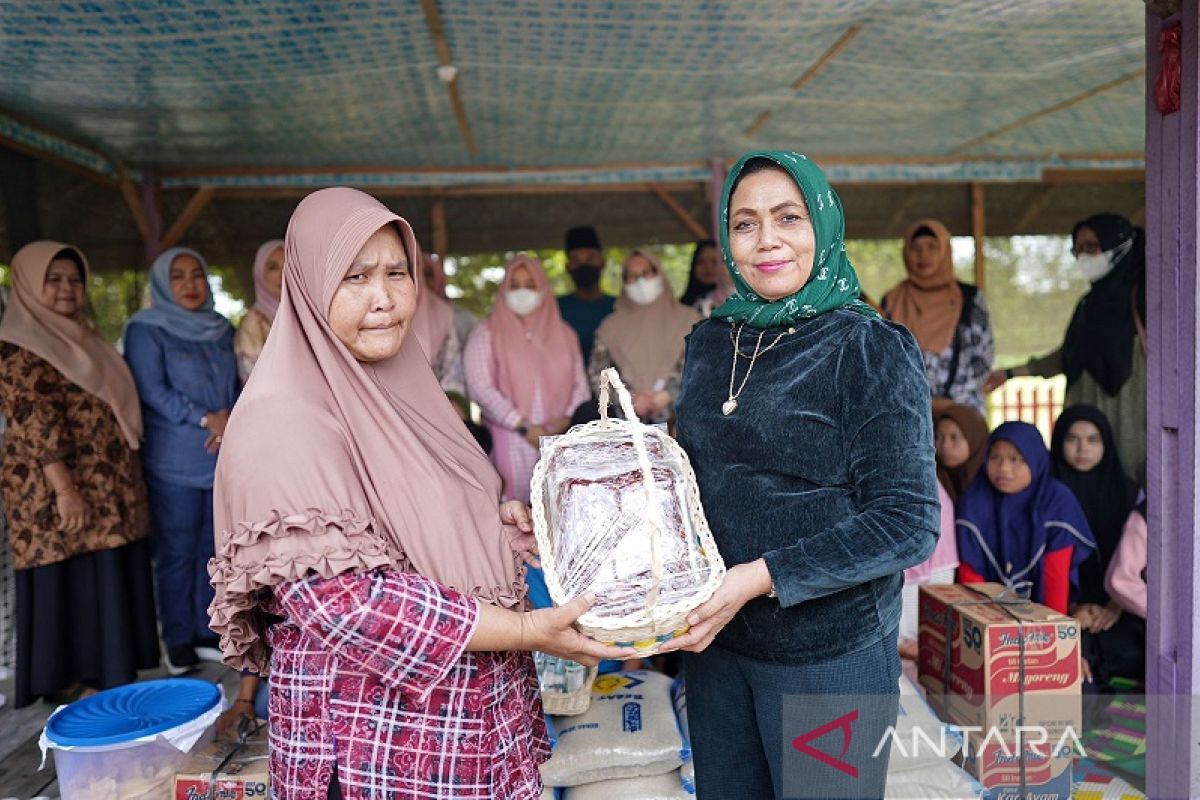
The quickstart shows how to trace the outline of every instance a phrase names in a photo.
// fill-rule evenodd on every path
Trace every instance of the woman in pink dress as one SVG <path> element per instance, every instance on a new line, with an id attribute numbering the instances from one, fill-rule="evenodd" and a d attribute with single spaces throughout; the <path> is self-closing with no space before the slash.
<path id="1" fill-rule="evenodd" d="M 504 481 L 504 497 L 528 502 L 530 495 L 530 482 L 539 453 L 539 437 L 566 432 L 575 409 L 592 398 L 576 333 L 564 322 L 541 263 L 527 256 L 518 256 L 510 261 L 490 315 L 471 334 L 463 357 L 469 397 L 482 408 L 484 420 L 493 437 L 492 460 Z"/>

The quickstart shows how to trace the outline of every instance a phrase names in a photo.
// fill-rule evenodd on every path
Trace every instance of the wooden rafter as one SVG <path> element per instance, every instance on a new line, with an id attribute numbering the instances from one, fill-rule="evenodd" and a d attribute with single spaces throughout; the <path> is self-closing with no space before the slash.
<path id="1" fill-rule="evenodd" d="M 850 26 L 834 44 L 829 48 L 793 82 L 792 87 L 797 92 L 801 90 L 852 42 L 862 30 L 862 25 L 855 24 Z M 749 137 L 755 135 L 766 123 L 770 119 L 772 112 L 768 110 L 763 112 L 746 130 L 745 135 Z"/>
<path id="2" fill-rule="evenodd" d="M 610 164 L 589 164 L 558 167 L 509 167 L 452 165 L 448 166 L 377 164 L 364 165 L 332 164 L 310 167 L 252 166 L 213 167 L 179 167 L 154 170 L 157 176 L 166 179 L 195 179 L 199 185 L 205 178 L 224 177 L 270 177 L 303 175 L 390 174 L 418 175 L 433 174 L 499 174 L 515 176 L 569 171 L 578 174 L 646 169 L 692 169 L 709 171 L 712 165 L 706 161 L 684 161 L 680 162 L 618 162 Z M 941 154 L 908 156 L 873 153 L 850 156 L 813 153 L 808 156 L 824 166 L 861 165 L 912 165 L 958 163 L 971 159 L 958 155 Z M 1101 153 L 1065 153 L 1057 156 L 1058 161 L 1125 161 L 1145 158 L 1142 152 L 1130 151 Z M 986 160 L 1007 163 L 1043 162 L 1050 155 L 1043 153 L 1034 155 L 988 155 Z M 1054 170 L 1055 173 L 1090 173 L 1095 174 L 1121 171 L 1095 168 L 1086 170 Z M 731 166 L 735 159 L 726 161 L 726 167 Z"/>
<path id="3" fill-rule="evenodd" d="M 194 192 L 177 218 L 158 243 L 158 252 L 162 252 L 174 246 L 182 239 L 201 212 L 205 209 L 213 197 L 215 189 L 211 186 L 202 186 Z"/>
<path id="4" fill-rule="evenodd" d="M 114 177 L 106 173 L 8 137 L 0 136 L 0 145 L 7 148 L 80 175 L 94 181 L 111 186 L 115 183 Z M 9 118 L 25 128 L 55 139 L 70 146 L 86 152 L 110 164 L 115 163 L 112 159 L 102 153 L 96 148 L 72 139 L 29 119 L 23 115 L 0 107 L 0 114 Z"/>
<path id="5" fill-rule="evenodd" d="M 709 232 L 698 222 L 663 188 L 657 184 L 652 183 L 646 185 L 685 227 L 699 240 L 709 238 Z"/>
<path id="6" fill-rule="evenodd" d="M 1015 230 L 1024 231 L 1039 216 L 1057 187 L 1057 184 L 1044 184 L 1016 223 Z"/>
<path id="7" fill-rule="evenodd" d="M 1122 169 L 1090 170 L 1076 170 L 1066 169 L 1044 170 L 1041 181 L 1046 184 L 1097 183 L 1130 182 L 1143 182 L 1145 178 L 1145 168 L 1124 168 Z"/>
<path id="8" fill-rule="evenodd" d="M 752 137 L 756 135 L 766 124 L 770 119 L 772 115 L 772 111 L 762 111 L 745 131 L 745 136 Z"/>
<path id="9" fill-rule="evenodd" d="M 153 237 L 149 221 L 146 217 L 138 191 L 125 168 L 121 166 L 118 170 L 118 188 L 128 208 L 142 238 L 143 243 L 150 242 Z"/>
<path id="10" fill-rule="evenodd" d="M 453 67 L 453 62 L 445 36 L 444 28 L 437 5 L 437 0 L 421 0 L 421 5 L 440 65 L 444 67 Z M 464 141 L 471 155 L 478 155 L 478 149 L 459 93 L 457 75 L 446 83 L 452 110 Z"/>
<path id="11" fill-rule="evenodd" d="M 1097 95 L 1144 76 L 1146 68 L 1140 68 L 1060 102 L 1020 118 L 1010 123 L 976 137 L 952 149 L 951 153 L 961 153 L 989 140 L 1031 123 L 1042 118 L 1065 110 Z"/>

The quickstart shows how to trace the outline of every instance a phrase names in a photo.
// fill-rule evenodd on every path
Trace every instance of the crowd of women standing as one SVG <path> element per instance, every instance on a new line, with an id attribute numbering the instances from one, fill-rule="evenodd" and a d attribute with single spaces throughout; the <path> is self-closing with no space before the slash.
<path id="1" fill-rule="evenodd" d="M 1145 516 L 1134 449 L 1123 463 L 1133 413 L 1121 403 L 1137 387 L 1143 254 L 1140 233 L 1109 214 L 1082 221 L 1072 238 L 1092 280 L 1059 352 L 1024 371 L 1065 369 L 1075 399 L 1104 398 L 1065 410 L 1048 450 L 1036 428 L 1014 421 L 988 432 L 983 391 L 1018 371 L 994 374 L 992 332 L 982 292 L 955 279 L 948 230 L 934 219 L 914 222 L 901 247 L 906 277 L 874 307 L 865 302 L 845 246 L 842 204 L 817 165 L 798 153 L 756 152 L 738 161 L 725 184 L 719 241 L 698 242 L 682 301 L 652 251 L 635 249 L 623 261 L 618 299 L 598 289 L 605 258 L 595 230 L 573 228 L 566 241 L 574 293 L 555 299 L 543 265 L 526 255 L 509 260 L 490 315 L 477 324 L 447 299 L 441 264 L 421 251 L 408 224 L 371 197 L 351 189 L 322 189 L 299 203 L 284 239 L 263 243 L 253 261 L 256 300 L 236 331 L 214 308 L 203 255 L 180 247 L 161 254 L 150 269 L 150 303 L 125 326 L 122 358 L 86 318 L 87 259 L 67 243 L 34 242 L 12 259 L 12 297 L 0 328 L 1 406 L 8 425 L 0 474 L 15 578 L 16 705 L 127 683 L 159 660 L 159 631 L 168 668 L 183 671 L 211 652 L 250 674 L 270 673 L 271 777 L 276 796 L 537 797 L 547 743 L 529 651 L 539 650 L 590 663 L 631 653 L 583 637 L 572 625 L 592 599 L 525 613 L 525 565 L 536 563 L 526 500 L 540 440 L 594 414 L 596 375 L 615 365 L 627 381 L 640 419 L 670 424 L 692 459 L 711 529 L 730 571 L 671 647 L 683 655 L 700 796 L 781 796 L 781 711 L 784 694 L 877 695 L 883 714 L 865 724 L 883 729 L 894 720 L 901 655 L 911 654 L 912 598 L 921 582 L 994 580 L 1081 620 L 1090 683 L 1101 692 L 1112 677 L 1137 677 L 1145 628 Z M 881 796 L 886 761 L 873 760 L 856 796 Z M 466 398 L 481 409 L 483 427 L 472 426 Z"/>

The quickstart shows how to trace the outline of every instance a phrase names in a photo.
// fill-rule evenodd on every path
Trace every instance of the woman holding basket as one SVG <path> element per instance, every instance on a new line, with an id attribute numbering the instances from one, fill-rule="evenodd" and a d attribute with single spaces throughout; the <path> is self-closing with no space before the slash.
<path id="1" fill-rule="evenodd" d="M 721 246 L 737 292 L 690 334 L 678 408 L 678 439 L 691 457 L 712 534 L 730 570 L 714 596 L 689 616 L 690 631 L 671 643 L 684 651 L 690 722 L 700 798 L 812 796 L 883 797 L 888 749 L 877 747 L 897 715 L 899 666 L 897 643 L 904 569 L 928 559 L 938 538 L 939 516 L 929 394 L 919 349 L 908 330 L 880 319 L 860 298 L 860 286 L 843 244 L 844 222 L 840 201 L 817 166 L 797 152 L 758 152 L 743 157 L 729 173 L 723 192 Z M 843 725 L 847 749 L 837 770 L 805 754 L 803 735 L 826 724 Z"/>
<path id="2" fill-rule="evenodd" d="M 527 511 L 522 503 L 499 504 L 500 480 L 445 397 L 411 329 L 417 296 L 414 265 L 420 253 L 410 226 L 374 199 L 354 189 L 332 188 L 315 192 L 297 205 L 286 236 L 284 292 L 269 340 L 229 423 L 217 473 L 215 505 L 217 548 L 209 569 L 216 595 L 210 613 L 228 665 L 262 674 L 270 667 L 271 793 L 282 800 L 341 797 L 450 797 L 481 800 L 535 800 L 542 789 L 537 765 L 549 754 L 531 649 L 588 663 L 629 653 L 586 638 L 571 625 L 590 603 L 582 596 L 560 608 L 525 612 L 520 563 L 532 546 Z"/>

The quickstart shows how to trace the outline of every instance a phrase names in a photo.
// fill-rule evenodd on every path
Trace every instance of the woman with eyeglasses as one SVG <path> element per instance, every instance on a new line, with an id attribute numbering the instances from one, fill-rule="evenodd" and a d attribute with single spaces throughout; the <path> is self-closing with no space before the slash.
<path id="1" fill-rule="evenodd" d="M 1144 486 L 1146 467 L 1146 346 L 1145 233 L 1120 214 L 1101 213 L 1078 222 L 1072 232 L 1072 251 L 1078 266 L 1092 286 L 1077 304 L 1061 346 L 1050 354 L 1029 360 L 1025 365 L 993 372 L 984 387 L 988 393 L 1015 376 L 1051 377 L 1063 373 L 1067 379 L 1066 406 L 1089 405 L 1098 408 L 1112 423 L 1117 447 L 1131 476 Z"/>

